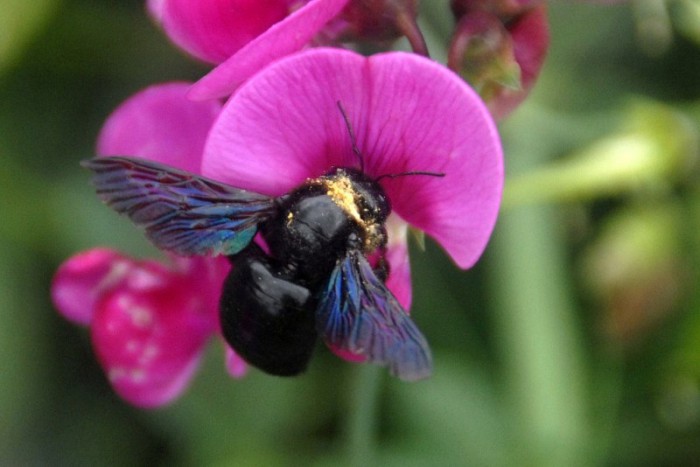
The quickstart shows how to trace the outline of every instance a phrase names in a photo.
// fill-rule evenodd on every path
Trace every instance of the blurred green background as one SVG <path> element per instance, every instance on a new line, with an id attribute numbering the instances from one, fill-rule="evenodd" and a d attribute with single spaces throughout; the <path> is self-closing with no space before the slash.
<path id="1" fill-rule="evenodd" d="M 170 80 L 195 80 L 208 70 L 179 53 L 146 17 L 142 0 L 0 0 L 0 417 L 0 465 L 475 465 L 570 465 L 651 466 L 700 465 L 700 294 L 695 287 L 700 256 L 700 203 L 696 167 L 700 97 L 700 3 L 694 0 L 644 0 L 608 6 L 574 1 L 550 2 L 551 48 L 544 70 L 530 100 L 501 125 L 509 177 L 502 216 L 484 259 L 472 270 L 461 273 L 433 243 L 412 250 L 415 297 L 412 314 L 434 349 L 435 374 L 429 381 L 405 384 L 371 368 L 347 364 L 320 347 L 307 375 L 287 381 L 251 370 L 247 378 L 235 382 L 224 373 L 221 343 L 212 344 L 191 388 L 171 406 L 146 412 L 123 403 L 111 390 L 94 359 L 87 332 L 61 319 L 49 300 L 50 279 L 59 264 L 74 252 L 104 244 L 141 256 L 157 254 L 130 224 L 99 204 L 77 162 L 92 155 L 95 137 L 105 117 L 125 98 L 147 85 Z M 435 58 L 442 58 L 450 26 L 446 1 L 424 1 L 423 25 Z"/>

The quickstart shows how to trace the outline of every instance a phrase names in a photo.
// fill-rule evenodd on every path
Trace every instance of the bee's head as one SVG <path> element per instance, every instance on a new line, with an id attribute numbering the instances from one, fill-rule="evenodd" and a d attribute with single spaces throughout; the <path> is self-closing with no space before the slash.
<path id="1" fill-rule="evenodd" d="M 336 168 L 328 172 L 326 177 L 337 180 L 344 179 L 349 181 L 347 188 L 352 191 L 352 196 L 357 207 L 357 213 L 363 223 L 371 223 L 384 224 L 391 211 L 391 207 L 389 199 L 380 184 L 372 178 L 362 172 L 361 170 L 349 168 Z"/>

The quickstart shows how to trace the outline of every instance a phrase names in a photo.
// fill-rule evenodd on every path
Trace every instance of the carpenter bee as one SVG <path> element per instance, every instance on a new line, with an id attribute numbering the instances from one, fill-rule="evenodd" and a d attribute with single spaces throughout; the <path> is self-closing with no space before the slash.
<path id="1" fill-rule="evenodd" d="M 310 179 L 283 196 L 271 197 L 248 191 L 151 161 L 125 157 L 100 157 L 84 161 L 83 165 L 94 172 L 93 182 L 98 194 L 105 203 L 143 228 L 148 238 L 159 248 L 181 255 L 226 255 L 233 266 L 223 285 L 220 303 L 220 320 L 223 336 L 236 352 L 249 363 L 268 373 L 283 376 L 297 375 L 306 369 L 319 334 L 328 346 L 363 356 L 368 362 L 388 367 L 391 374 L 403 380 L 416 380 L 428 377 L 432 369 L 432 359 L 427 341 L 385 284 L 389 269 L 385 257 L 387 235 L 385 224 L 391 209 L 389 200 L 378 181 L 355 168 L 334 168 L 318 178 Z M 360 156 L 350 129 L 354 152 Z"/>

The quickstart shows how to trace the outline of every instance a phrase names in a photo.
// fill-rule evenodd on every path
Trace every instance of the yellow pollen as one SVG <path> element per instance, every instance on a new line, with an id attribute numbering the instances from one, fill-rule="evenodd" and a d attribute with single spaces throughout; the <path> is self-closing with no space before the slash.
<path id="1" fill-rule="evenodd" d="M 330 179 L 326 181 L 327 191 L 327 195 L 342 209 L 351 217 L 359 223 L 363 224 L 355 198 L 356 194 L 353 188 L 351 181 L 346 176 L 342 176 L 335 179 Z"/>

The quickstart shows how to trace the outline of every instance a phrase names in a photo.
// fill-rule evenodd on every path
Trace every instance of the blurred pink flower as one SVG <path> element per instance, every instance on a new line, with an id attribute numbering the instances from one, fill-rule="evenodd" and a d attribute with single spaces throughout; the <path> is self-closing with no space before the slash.
<path id="1" fill-rule="evenodd" d="M 218 306 L 221 285 L 230 267 L 226 259 L 171 257 L 167 264 L 151 260 L 136 260 L 112 250 L 98 248 L 77 254 L 65 262 L 56 273 L 52 286 L 52 295 L 55 306 L 63 316 L 77 324 L 89 326 L 96 355 L 110 382 L 118 394 L 133 404 L 144 407 L 158 406 L 170 402 L 186 388 L 207 342 L 219 333 Z M 98 140 L 98 153 L 102 155 L 129 154 L 154 160 L 199 173 L 205 138 L 221 107 L 217 102 L 193 103 L 184 98 L 190 83 L 171 83 L 146 89 L 126 101 L 107 120 Z M 245 364 L 231 349 L 227 349 L 227 365 L 231 374 L 237 377 L 245 374 Z"/>
<path id="2" fill-rule="evenodd" d="M 95 353 L 110 383 L 121 397 L 138 406 L 151 407 L 166 404 L 178 396 L 186 387 L 195 370 L 208 339 L 218 333 L 218 307 L 219 289 L 228 270 L 228 263 L 224 260 L 173 258 L 172 264 L 167 265 L 151 260 L 135 260 L 112 250 L 97 248 L 77 254 L 64 263 L 56 273 L 52 287 L 52 294 L 55 305 L 64 316 L 75 323 L 89 326 Z"/>

